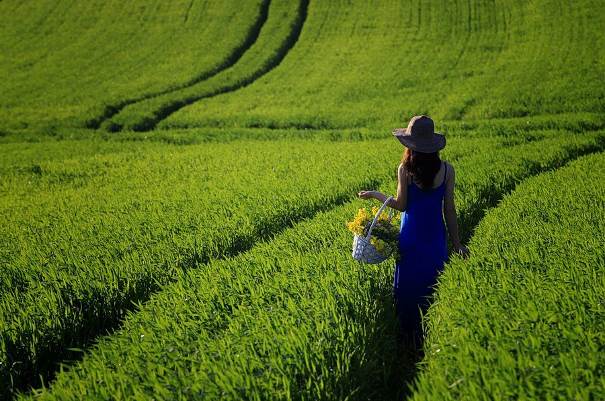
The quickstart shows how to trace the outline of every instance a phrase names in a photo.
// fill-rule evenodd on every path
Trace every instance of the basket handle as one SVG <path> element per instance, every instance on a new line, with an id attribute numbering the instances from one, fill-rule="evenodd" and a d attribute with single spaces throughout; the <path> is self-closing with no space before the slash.
<path id="1" fill-rule="evenodd" d="M 389 196 L 382 205 L 377 212 L 371 224 L 367 234 L 366 237 L 366 241 L 370 241 L 371 234 L 374 227 L 377 222 L 380 215 L 389 202 L 389 201 L 393 199 L 393 196 Z"/>

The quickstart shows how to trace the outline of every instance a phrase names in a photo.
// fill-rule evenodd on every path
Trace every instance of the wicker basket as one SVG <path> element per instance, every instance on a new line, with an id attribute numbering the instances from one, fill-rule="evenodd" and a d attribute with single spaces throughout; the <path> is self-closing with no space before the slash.
<path id="1" fill-rule="evenodd" d="M 378 211 L 369 227 L 366 236 L 354 235 L 352 253 L 353 258 L 363 263 L 374 264 L 380 263 L 384 261 L 389 257 L 392 250 L 387 254 L 382 254 L 377 251 L 375 247 L 371 244 L 370 240 L 373 228 L 377 222 L 380 215 L 391 199 L 393 199 L 392 197 L 388 197 Z M 393 215 L 392 208 L 389 212 L 389 223 L 391 220 Z"/>

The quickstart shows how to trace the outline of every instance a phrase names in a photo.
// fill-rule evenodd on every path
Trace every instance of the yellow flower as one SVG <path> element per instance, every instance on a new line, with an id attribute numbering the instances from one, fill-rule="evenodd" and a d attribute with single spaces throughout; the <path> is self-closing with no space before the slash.
<path id="1" fill-rule="evenodd" d="M 363 231 L 363 227 L 357 222 L 355 221 L 347 223 L 347 226 L 350 231 L 358 235 L 362 235 Z"/>
<path id="2" fill-rule="evenodd" d="M 369 210 L 365 208 L 359 208 L 353 220 L 347 223 L 347 228 L 356 235 L 364 236 L 364 231 L 374 218 L 379 209 L 376 205 Z M 375 227 L 379 227 L 382 229 L 393 230 L 397 231 L 400 224 L 400 214 L 396 213 L 391 222 L 389 223 L 388 212 L 384 211 L 379 216 Z M 379 240 L 382 242 L 380 246 L 384 247 L 389 245 L 384 241 Z M 392 227 L 388 227 L 392 225 Z"/>
<path id="3" fill-rule="evenodd" d="M 392 221 L 396 226 L 400 226 L 401 220 L 401 212 L 396 212 L 394 216 Z"/>
<path id="4" fill-rule="evenodd" d="M 368 212 L 365 208 L 360 208 L 357 213 L 353 220 L 353 221 L 347 223 L 347 228 L 352 232 L 358 235 L 363 235 L 364 228 L 368 223 L 370 221 L 371 217 Z"/>
<path id="5" fill-rule="evenodd" d="M 380 214 L 377 221 L 383 223 L 381 222 L 387 223 L 389 219 L 388 217 L 388 213 L 385 208 Z M 374 216 L 378 213 L 379 209 L 379 207 L 375 206 L 373 207 L 372 208 L 372 216 Z"/>

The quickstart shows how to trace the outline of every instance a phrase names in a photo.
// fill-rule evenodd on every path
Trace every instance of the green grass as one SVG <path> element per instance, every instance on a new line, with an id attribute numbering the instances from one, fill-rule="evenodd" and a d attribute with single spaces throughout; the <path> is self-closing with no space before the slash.
<path id="1" fill-rule="evenodd" d="M 3 0 L 0 5 L 0 75 L 11 78 L 0 81 L 0 127 L 7 129 L 20 129 L 30 127 L 47 127 L 82 126 L 92 123 L 122 104 L 189 85 L 213 74 L 232 63 L 242 51 L 261 14 L 261 0 L 244 2 L 204 0 L 152 1 L 91 1 L 75 4 L 69 1 L 45 0 L 30 2 Z"/>
<path id="2" fill-rule="evenodd" d="M 268 5 L 268 15 L 263 14 L 268 2 L 247 2 L 243 6 L 221 2 L 88 3 L 71 8 L 67 2 L 20 3 L 6 0 L 0 6 L 0 44 L 6 57 L 0 62 L 0 70 L 12 78 L 2 82 L 2 127 L 6 130 L 32 126 L 46 129 L 99 124 L 111 129 L 123 127 L 147 130 L 159 123 L 164 128 L 200 126 L 290 128 L 381 128 L 401 125 L 413 114 L 428 113 L 439 121 L 521 117 L 581 113 L 603 114 L 605 94 L 600 81 L 605 72 L 604 15 L 602 1 L 586 0 L 569 5 L 550 0 L 526 1 L 451 0 L 402 2 L 393 0 L 377 3 L 357 0 L 346 6 L 332 2 L 293 3 L 277 0 Z M 200 98 L 204 99 L 170 115 L 174 111 Z M 105 120 L 126 107 L 109 121 Z"/>
<path id="3" fill-rule="evenodd" d="M 198 102 L 177 112 L 159 126 L 169 128 L 188 126 L 353 128 L 358 127 L 400 127 L 414 114 L 427 113 L 438 121 L 521 117 L 576 112 L 603 113 L 605 95 L 601 77 L 605 75 L 605 14 L 602 1 L 584 1 L 567 4 L 549 0 L 527 1 L 464 1 L 460 0 L 428 1 L 415 0 L 407 2 L 395 1 L 379 2 L 355 1 L 345 7 L 335 2 L 311 2 L 306 23 L 297 44 L 275 70 L 242 90 Z"/>
<path id="4" fill-rule="evenodd" d="M 511 0 L 313 1 L 258 0 L 245 2 L 207 0 L 151 1 L 0 1 L 0 10 L 0 101 L 0 398 L 12 398 L 16 393 L 54 377 L 61 363 L 86 356 L 40 392 L 43 398 L 161 398 L 186 397 L 270 399 L 396 399 L 405 391 L 403 382 L 411 377 L 413 356 L 396 345 L 388 265 L 362 269 L 349 258 L 350 237 L 342 224 L 361 202 L 347 203 L 359 188 L 381 184 L 389 190 L 402 147 L 389 136 L 392 127 L 405 125 L 412 114 L 429 113 L 449 138 L 444 156 L 457 166 L 457 198 L 463 238 L 473 238 L 473 259 L 449 265 L 428 321 L 427 357 L 413 397 L 421 399 L 446 394 L 454 398 L 600 398 L 602 362 L 575 353 L 603 343 L 587 311 L 577 321 L 553 321 L 553 304 L 567 307 L 582 294 L 591 300 L 601 288 L 597 272 L 582 261 L 603 262 L 594 241 L 573 237 L 571 215 L 559 221 L 544 204 L 553 193 L 552 209 L 564 213 L 569 205 L 602 204 L 603 193 L 568 181 L 570 176 L 599 177 L 589 164 L 603 164 L 599 155 L 523 186 L 481 224 L 486 211 L 528 177 L 559 167 L 584 154 L 603 150 L 605 121 L 605 7 L 602 1 Z M 519 294 L 512 309 L 509 294 L 472 292 L 497 277 L 538 293 L 548 302 L 538 303 Z M 587 283 L 563 270 L 566 265 L 592 272 L 595 284 L 576 296 L 569 282 Z M 562 288 L 558 305 L 536 279 L 552 273 Z M 464 297 L 492 302 L 492 309 L 459 304 Z M 466 347 L 450 349 L 449 329 Z M 521 196 L 524 214 L 506 205 Z M 577 253 L 560 253 L 568 236 Z M 548 180 L 565 182 L 565 191 L 557 193 Z M 477 274 L 491 265 L 500 276 Z M 521 244 L 519 254 L 510 254 L 509 243 Z M 555 339 L 553 327 L 572 333 Z M 520 366 L 525 373 L 511 376 L 511 366 Z M 578 225 L 587 234 L 600 225 Z M 528 268 L 546 256 L 537 272 Z M 491 311 L 504 319 L 485 320 Z"/>
<path id="5" fill-rule="evenodd" d="M 292 222 L 350 198 L 355 191 L 375 181 L 386 170 L 384 146 L 376 143 L 364 154 L 356 153 L 354 144 L 332 144 L 292 142 L 240 142 L 237 146 L 216 144 L 183 147 L 160 144 L 131 144 L 118 152 L 77 158 L 77 146 L 68 157 L 38 163 L 3 167 L 0 250 L 0 320 L 3 331 L 1 347 L 4 361 L 1 368 L 5 385 L 10 373 L 15 381 L 53 368 L 55 354 L 67 347 L 86 342 L 121 318 L 133 301 L 140 301 L 185 270 L 214 258 L 224 257 L 249 248 L 260 238 L 267 238 Z M 325 170 L 351 170 L 350 176 L 326 178 Z M 63 151 L 71 144 L 62 142 L 55 146 Z M 38 151 L 49 152 L 48 146 L 40 145 Z M 396 146 L 390 152 L 400 152 Z"/>
<path id="6" fill-rule="evenodd" d="M 155 128 L 156 124 L 174 112 L 198 100 L 237 90 L 253 81 L 268 72 L 281 61 L 288 51 L 295 43 L 305 20 L 308 0 L 300 0 L 297 4 L 287 0 L 273 0 L 269 6 L 267 20 L 263 25 L 259 35 L 235 65 L 208 79 L 182 90 L 155 97 L 148 100 L 130 105 L 108 121 L 104 126 L 111 131 L 116 131 L 124 128 L 139 131 L 147 131 Z"/>
<path id="7" fill-rule="evenodd" d="M 216 258 L 226 257 L 248 249 L 259 239 L 270 237 L 295 221 L 347 200 L 358 190 L 392 173 L 402 148 L 395 140 L 361 143 L 365 150 L 361 154 L 356 143 L 274 141 L 185 146 L 168 145 L 160 143 L 135 143 L 68 141 L 24 145 L 13 143 L 1 145 L 13 156 L 0 163 L 2 201 L 0 205 L 0 214 L 6 223 L 0 229 L 0 261 L 3 273 L 0 277 L 0 320 L 7 333 L 0 344 L 5 362 L 1 365 L 5 383 L 20 383 L 28 377 L 46 376 L 54 370 L 68 348 L 82 346 L 119 322 L 134 303 L 144 301 L 164 284 L 176 279 L 181 272 Z M 487 153 L 503 142 L 497 138 L 479 138 L 449 145 L 446 154 L 452 161 L 481 149 Z M 326 177 L 325 171 L 349 171 L 346 176 L 334 174 Z M 587 144 L 590 140 L 580 138 L 578 142 Z"/>
<path id="8" fill-rule="evenodd" d="M 226 261 L 213 262 L 202 269 L 187 272 L 178 282 L 165 288 L 147 304 L 141 312 L 131 316 L 117 335 L 103 339 L 94 352 L 67 374 L 60 374 L 51 392 L 46 392 L 41 399 L 73 399 L 82 396 L 104 399 L 143 399 L 151 397 L 186 399 L 204 396 L 208 399 L 311 399 L 326 398 L 341 399 L 355 391 L 360 384 L 358 380 L 373 374 L 377 388 L 364 387 L 362 391 L 379 393 L 388 388 L 388 378 L 374 375 L 381 365 L 365 354 L 365 342 L 371 341 L 376 350 L 396 352 L 396 344 L 392 328 L 394 321 L 390 307 L 389 269 L 385 265 L 378 269 L 361 269 L 345 252 L 350 246 L 350 237 L 343 230 L 343 219 L 349 218 L 360 204 L 356 202 L 319 215 L 288 230 L 271 242 L 262 244 L 245 254 Z M 103 382 L 103 386 L 90 386 L 95 381 Z M 165 367 L 158 371 L 158 363 Z M 349 351 L 361 346 L 355 353 Z M 372 324 L 384 325 L 372 328 Z"/>
<path id="9" fill-rule="evenodd" d="M 605 310 L 603 305 L 605 260 L 603 245 L 605 241 L 605 154 L 601 153 L 582 158 L 558 170 L 540 175 L 523 183 L 481 222 L 471 242 L 472 257 L 467 261 L 454 260 L 440 278 L 436 300 L 428 314 L 429 335 L 425 348 L 426 357 L 415 385 L 413 400 L 478 400 L 501 399 L 597 400 L 605 398 L 605 358 L 603 352 L 605 345 Z"/>
<path id="10" fill-rule="evenodd" d="M 235 258 L 213 262 L 201 269 L 189 270 L 173 284 L 166 287 L 136 314 L 130 315 L 118 333 L 107 337 L 79 364 L 64 374 L 60 374 L 49 392 L 42 392 L 46 399 L 69 399 L 83 392 L 94 398 L 141 398 L 171 394 L 184 399 L 203 395 L 209 399 L 390 399 L 403 390 L 399 355 L 390 300 L 391 271 L 389 263 L 367 270 L 361 269 L 349 254 L 351 236 L 343 227 L 362 203 L 358 201 L 318 215 L 314 219 L 299 225 Z M 576 137 L 574 144 L 559 136 L 482 155 L 466 154 L 455 158 L 455 166 L 476 166 L 458 175 L 460 215 L 469 217 L 463 221 L 463 230 L 471 231 L 474 216 L 491 206 L 517 182 L 537 172 L 555 167 L 580 154 L 604 147 L 603 134 Z M 393 190 L 394 184 L 390 177 L 382 187 Z"/>

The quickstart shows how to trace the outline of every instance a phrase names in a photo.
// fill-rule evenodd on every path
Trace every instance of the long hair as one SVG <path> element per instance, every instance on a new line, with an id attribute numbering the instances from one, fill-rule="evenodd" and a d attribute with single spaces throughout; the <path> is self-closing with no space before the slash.
<path id="1" fill-rule="evenodd" d="M 439 152 L 425 153 L 414 151 L 408 148 L 406 148 L 402 158 L 402 162 L 407 171 L 411 174 L 413 180 L 422 190 L 427 190 L 432 188 L 435 177 L 441 166 L 441 160 L 439 156 Z"/>

